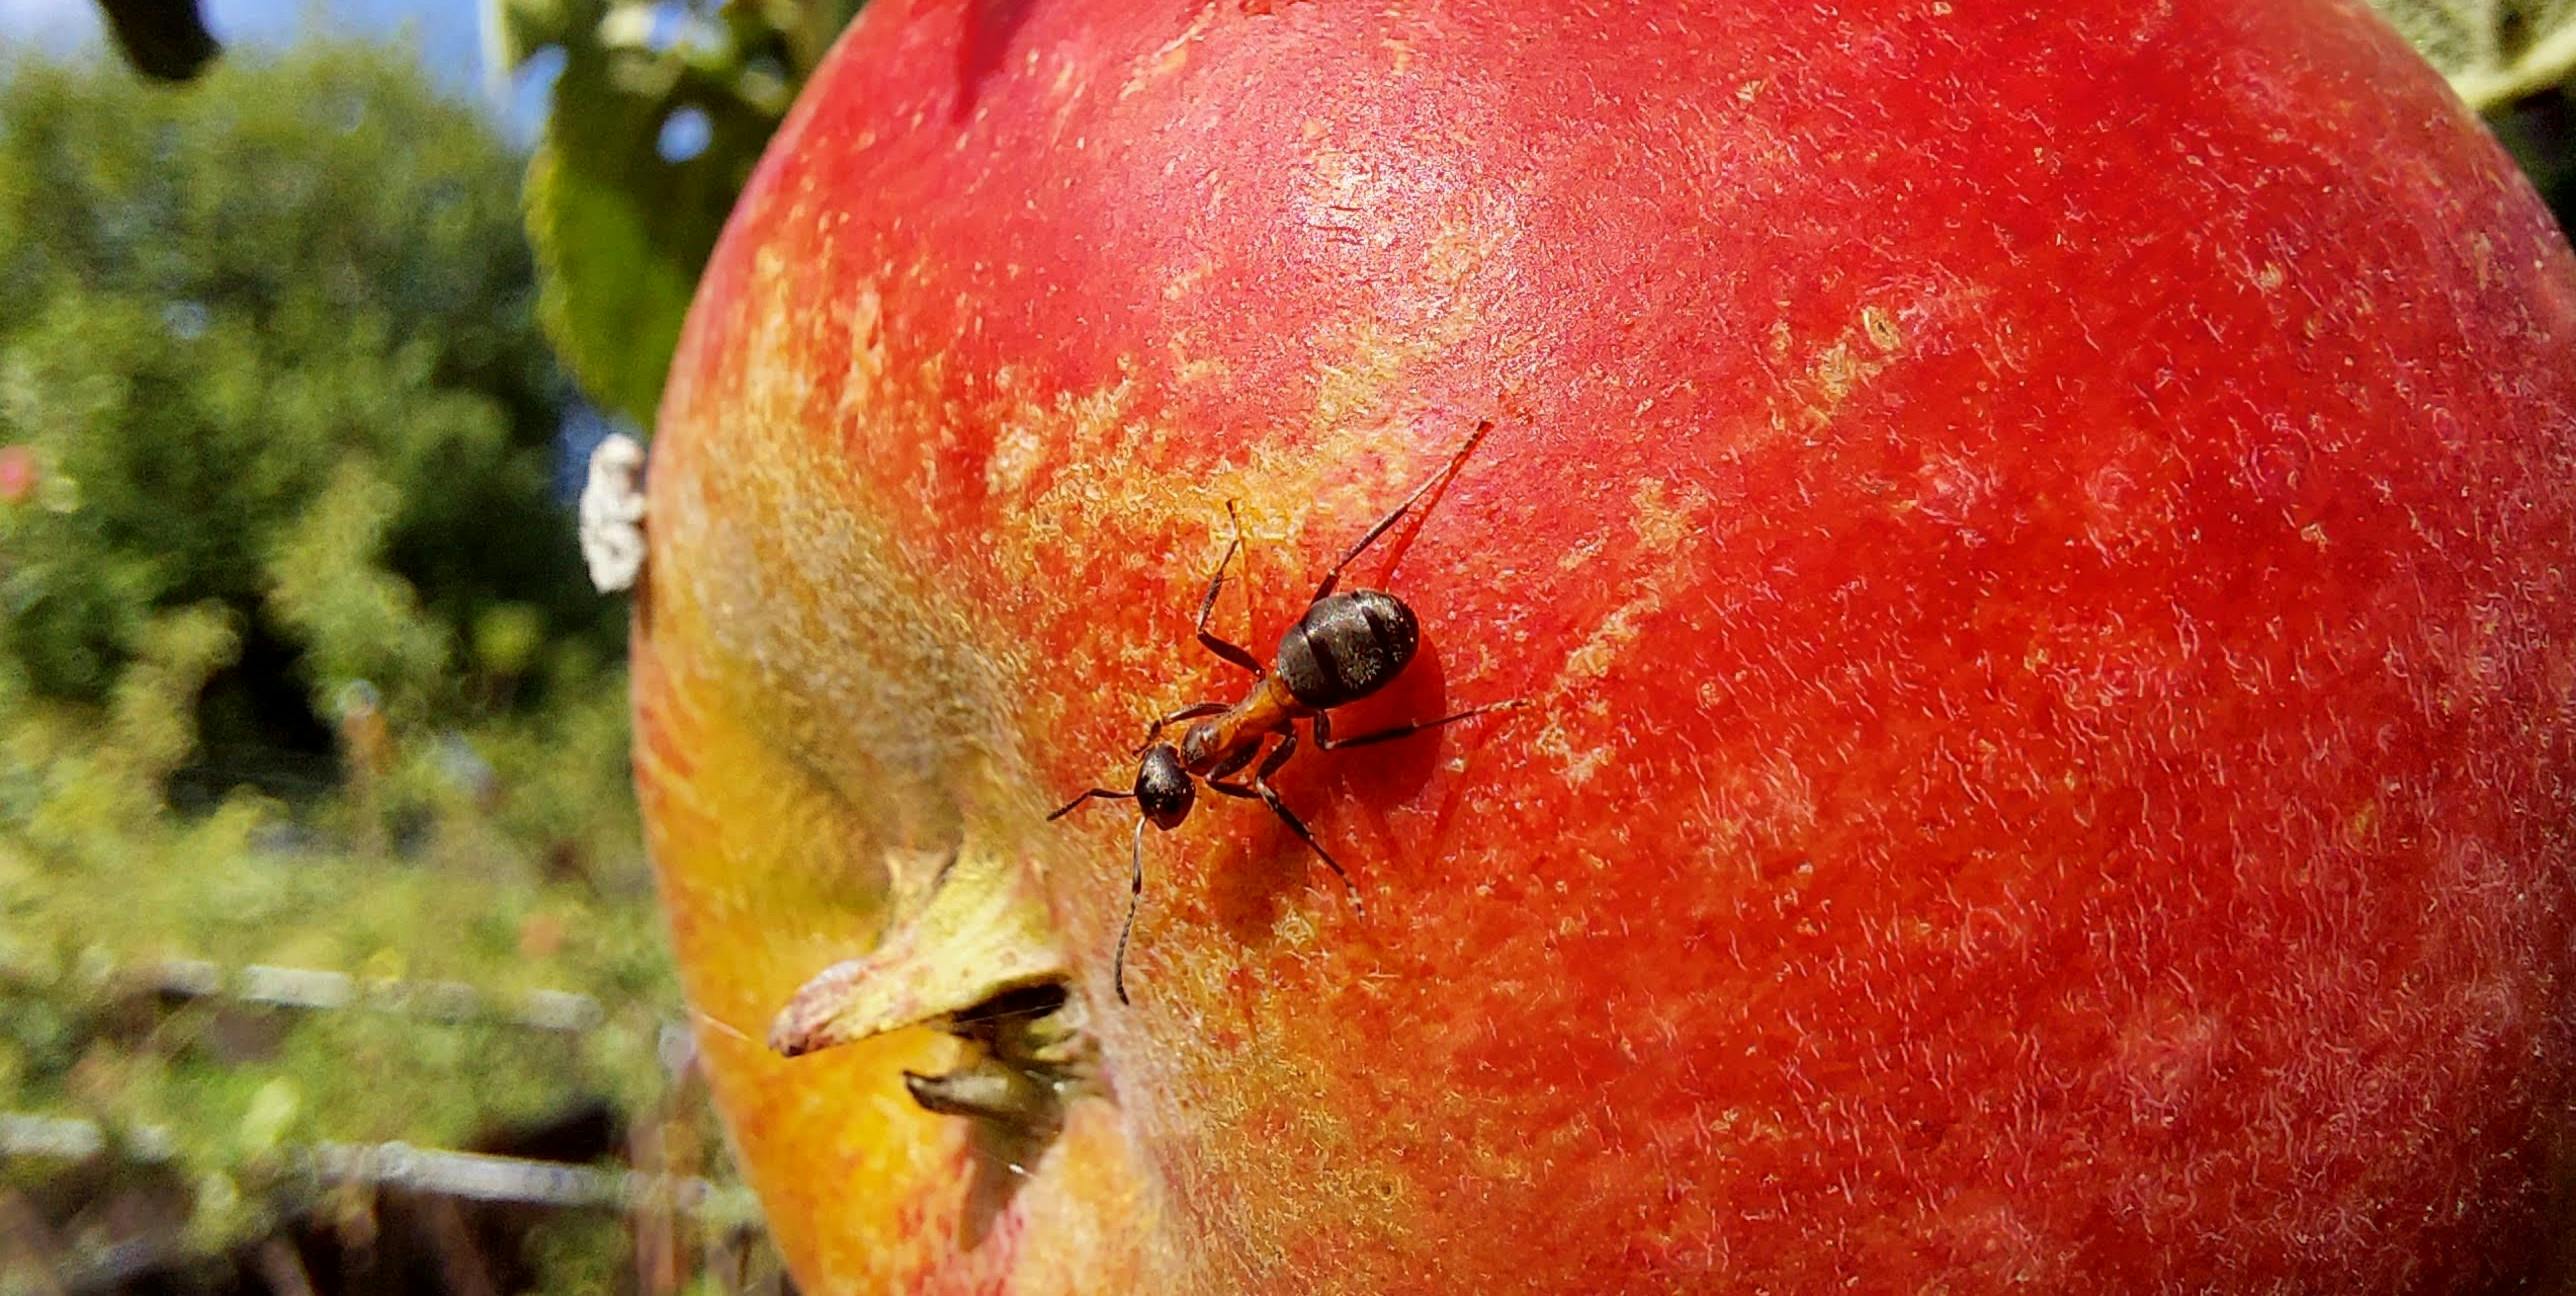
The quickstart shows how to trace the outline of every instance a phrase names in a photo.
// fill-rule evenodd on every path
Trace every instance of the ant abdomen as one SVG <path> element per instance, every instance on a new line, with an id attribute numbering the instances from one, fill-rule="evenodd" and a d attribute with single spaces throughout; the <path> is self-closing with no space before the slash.
<path id="1" fill-rule="evenodd" d="M 1276 676 L 1300 705 L 1318 710 L 1341 706 L 1383 689 L 1412 659 L 1417 649 L 1420 628 L 1410 608 L 1396 596 L 1379 590 L 1357 589 L 1329 595 L 1312 603 L 1299 622 L 1282 637 L 1274 666 Z"/>

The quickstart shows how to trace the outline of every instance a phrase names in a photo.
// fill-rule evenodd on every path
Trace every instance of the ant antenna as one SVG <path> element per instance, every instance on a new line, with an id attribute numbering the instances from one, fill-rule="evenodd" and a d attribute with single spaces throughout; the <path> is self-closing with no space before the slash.
<path id="1" fill-rule="evenodd" d="M 1399 522 L 1418 503 L 1435 491 L 1445 487 L 1480 443 L 1493 429 L 1494 421 L 1490 418 L 1480 420 L 1440 472 L 1417 487 L 1408 497 L 1361 536 L 1326 573 L 1309 602 L 1318 602 L 1333 592 L 1344 570 L 1376 541 Z M 1389 572 L 1402 555 L 1386 564 Z"/>
<path id="2" fill-rule="evenodd" d="M 1142 850 L 1146 820 L 1141 814 L 1136 823 L 1131 864 L 1131 896 L 1119 937 L 1113 967 L 1113 982 L 1117 997 L 1123 1006 L 1130 1003 L 1124 980 L 1124 963 L 1143 887 Z"/>

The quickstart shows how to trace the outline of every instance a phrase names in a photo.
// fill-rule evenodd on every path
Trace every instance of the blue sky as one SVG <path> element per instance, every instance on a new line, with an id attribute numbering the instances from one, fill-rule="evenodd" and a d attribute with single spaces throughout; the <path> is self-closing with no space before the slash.
<path id="1" fill-rule="evenodd" d="M 208 26 L 228 45 L 282 44 L 309 27 L 381 36 L 404 35 L 416 42 L 426 65 L 461 93 L 482 94 L 483 77 L 480 48 L 481 0 L 204 0 Z M 104 42 L 103 21 L 93 0 L 0 0 L 0 47 L 34 46 L 55 53 L 69 53 Z"/>

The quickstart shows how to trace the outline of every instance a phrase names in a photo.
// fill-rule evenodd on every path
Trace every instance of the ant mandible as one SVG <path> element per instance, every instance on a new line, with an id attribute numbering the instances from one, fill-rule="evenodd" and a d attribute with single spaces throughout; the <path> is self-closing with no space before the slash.
<path id="1" fill-rule="evenodd" d="M 1209 582 L 1194 628 L 1198 642 L 1221 659 L 1253 673 L 1256 682 L 1239 702 L 1198 702 L 1155 720 L 1135 754 L 1141 758 L 1132 791 L 1092 787 L 1047 816 L 1050 822 L 1095 799 L 1134 800 L 1140 803 L 1131 854 L 1131 893 L 1112 968 L 1119 1002 L 1128 1003 L 1123 965 L 1143 886 L 1142 850 L 1146 825 L 1168 831 L 1185 821 L 1195 804 L 1195 782 L 1228 797 L 1260 800 L 1341 879 L 1355 910 L 1365 911 L 1350 875 L 1277 794 L 1270 781 L 1300 747 L 1295 721 L 1309 718 L 1318 750 L 1355 747 L 1395 740 L 1519 703 L 1508 700 L 1338 739 L 1331 734 L 1329 711 L 1384 689 L 1417 654 L 1419 622 L 1410 608 L 1394 594 L 1369 588 L 1335 592 L 1343 571 L 1430 492 L 1450 479 L 1493 426 L 1491 420 L 1480 421 L 1444 468 L 1373 525 L 1324 575 L 1300 620 L 1283 635 L 1269 669 L 1245 649 L 1212 633 L 1209 623 L 1229 566 L 1244 544 L 1234 502 L 1227 503 L 1234 536 Z M 1167 726 L 1193 720 L 1176 745 L 1158 740 Z M 1247 781 L 1231 781 L 1257 758 L 1261 759 Z M 1277 742 L 1263 758 L 1261 748 L 1275 736 Z"/>

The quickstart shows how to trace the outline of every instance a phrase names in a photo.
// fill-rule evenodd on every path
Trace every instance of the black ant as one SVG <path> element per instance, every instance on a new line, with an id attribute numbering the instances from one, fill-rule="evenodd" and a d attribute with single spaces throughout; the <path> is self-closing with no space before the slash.
<path id="1" fill-rule="evenodd" d="M 1146 824 L 1168 831 L 1187 820 L 1200 780 L 1219 795 L 1263 801 L 1341 880 L 1355 909 L 1365 913 L 1358 890 L 1345 869 L 1280 798 L 1270 781 L 1300 747 L 1295 721 L 1311 719 L 1314 745 L 1321 750 L 1363 746 L 1398 739 L 1519 703 L 1507 700 L 1339 739 L 1330 733 L 1329 711 L 1371 695 L 1386 687 L 1417 654 L 1419 625 L 1411 609 L 1395 595 L 1371 588 L 1334 592 L 1343 571 L 1430 492 L 1450 479 L 1493 426 L 1491 420 L 1480 421 L 1443 469 L 1375 523 L 1325 574 L 1301 619 L 1282 636 L 1270 669 L 1245 649 L 1215 635 L 1208 626 L 1230 564 L 1243 545 L 1239 517 L 1231 500 L 1227 509 L 1235 534 L 1209 582 L 1194 628 L 1201 646 L 1257 677 L 1251 691 L 1237 703 L 1198 702 L 1155 721 L 1135 754 L 1141 758 L 1132 792 L 1093 787 L 1047 816 L 1051 822 L 1093 799 L 1137 800 L 1141 809 L 1132 846 L 1131 894 L 1114 961 L 1113 980 L 1121 1004 L 1129 1002 L 1123 976 L 1125 957 L 1143 887 L 1142 848 Z M 1166 726 L 1193 719 L 1177 746 L 1157 740 Z M 1228 781 L 1254 762 L 1271 738 L 1278 740 L 1245 782 Z"/>

